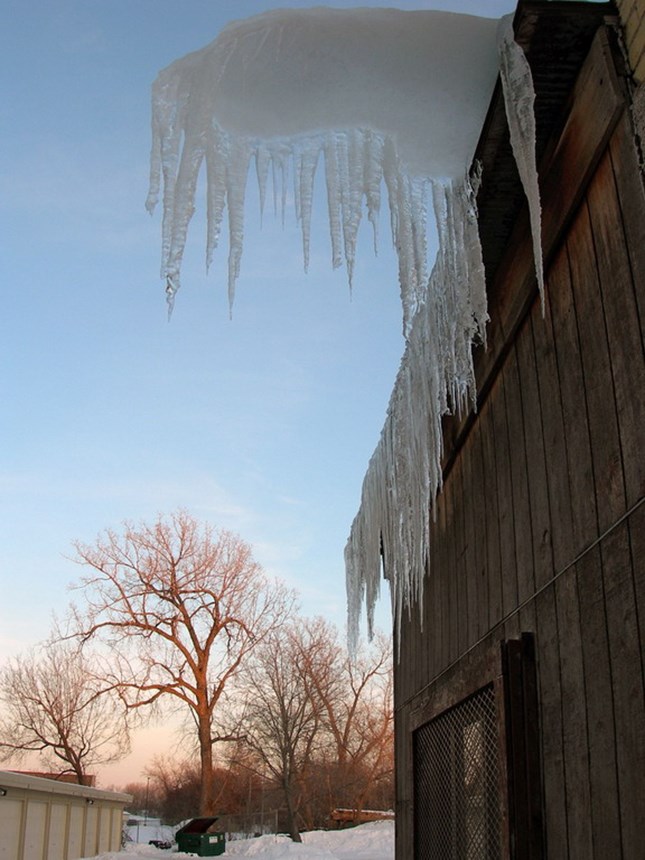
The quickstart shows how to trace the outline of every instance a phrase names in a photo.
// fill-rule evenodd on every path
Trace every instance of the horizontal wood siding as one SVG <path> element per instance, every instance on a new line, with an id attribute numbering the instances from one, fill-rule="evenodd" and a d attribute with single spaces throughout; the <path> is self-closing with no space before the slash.
<path id="1" fill-rule="evenodd" d="M 645 639 L 645 330 L 645 207 L 628 112 L 624 112 L 605 147 L 565 234 L 551 254 L 544 316 L 537 296 L 506 347 L 505 355 L 446 475 L 444 490 L 437 502 L 424 604 L 402 625 L 399 662 L 395 674 L 398 791 L 397 858 L 413 858 L 410 717 L 425 692 L 453 676 L 465 654 L 528 630 L 536 635 L 545 838 L 549 857 L 594 858 L 642 857 L 645 814 L 645 702 L 643 646 Z"/>

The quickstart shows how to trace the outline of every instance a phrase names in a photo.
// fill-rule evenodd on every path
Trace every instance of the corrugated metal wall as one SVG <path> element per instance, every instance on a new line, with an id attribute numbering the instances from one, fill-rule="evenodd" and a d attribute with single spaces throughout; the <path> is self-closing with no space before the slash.
<path id="1" fill-rule="evenodd" d="M 131 798 L 127 795 L 0 771 L 0 860 L 74 860 L 120 849 L 123 824 L 123 810 Z"/>

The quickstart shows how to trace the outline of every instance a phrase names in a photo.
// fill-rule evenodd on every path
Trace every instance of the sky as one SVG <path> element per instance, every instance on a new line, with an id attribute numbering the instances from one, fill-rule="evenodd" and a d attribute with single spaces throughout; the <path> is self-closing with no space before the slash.
<path id="1" fill-rule="evenodd" d="M 211 41 L 227 22 L 275 7 L 260 0 L 7 0 L 0 15 L 3 43 L 0 60 L 4 94 L 0 106 L 0 223 L 2 239 L 2 310 L 0 322 L 0 664 L 48 636 L 54 613 L 62 617 L 70 598 L 69 587 L 83 572 L 73 561 L 72 541 L 92 542 L 101 531 L 129 520 L 147 522 L 181 507 L 210 524 L 235 531 L 248 541 L 266 572 L 298 590 L 303 614 L 322 614 L 342 628 L 346 617 L 343 550 L 359 502 L 363 475 L 378 440 L 403 347 L 396 261 L 388 237 L 387 213 L 382 212 L 380 254 L 374 258 L 369 224 L 362 224 L 351 296 L 344 268 L 332 271 L 324 193 L 315 194 L 310 273 L 303 274 L 300 232 L 290 208 L 284 226 L 269 211 L 261 224 L 253 186 L 249 183 L 244 252 L 232 320 L 226 294 L 227 243 L 217 251 L 208 276 L 205 272 L 203 206 L 192 221 L 173 318 L 168 322 L 163 283 L 159 277 L 161 217 L 145 213 L 150 150 L 150 85 L 163 66 Z M 164 742 L 159 726 L 123 767 L 107 769 L 102 782 L 138 780 L 151 748 Z M 432 1 L 431 8 L 498 16 L 514 9 L 514 0 Z M 371 2 L 404 9 L 429 8 L 428 2 Z M 390 625 L 387 594 L 376 615 L 381 628 Z M 317 4 L 282 0 L 283 9 Z M 368 5 L 336 0 L 335 7 Z"/>

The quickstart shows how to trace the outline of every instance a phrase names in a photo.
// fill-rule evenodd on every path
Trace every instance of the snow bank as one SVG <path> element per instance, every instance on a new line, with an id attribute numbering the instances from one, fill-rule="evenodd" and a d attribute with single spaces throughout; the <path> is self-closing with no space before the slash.
<path id="1" fill-rule="evenodd" d="M 428 552 L 428 513 L 441 486 L 441 417 L 472 406 L 476 396 L 471 351 L 472 343 L 485 340 L 486 293 L 475 202 L 479 179 L 478 166 L 470 165 L 499 70 L 501 75 L 513 149 L 530 207 L 538 282 L 542 287 L 540 208 L 535 161 L 534 95 L 529 65 L 514 39 L 510 19 L 496 20 L 446 12 L 318 8 L 269 12 L 228 26 L 212 44 L 179 60 L 160 73 L 153 87 L 153 140 L 148 210 L 153 211 L 163 187 L 162 269 L 170 308 L 179 287 L 181 265 L 199 170 L 205 162 L 207 177 L 207 265 L 216 248 L 227 209 L 229 240 L 229 300 L 232 304 L 242 258 L 245 186 L 253 162 L 263 208 L 271 179 L 275 207 L 285 213 L 291 171 L 296 215 L 302 226 L 303 256 L 307 268 L 314 179 L 319 163 L 324 164 L 333 267 L 345 262 L 351 284 L 357 235 L 364 208 L 373 227 L 376 246 L 382 187 L 387 193 L 392 241 L 398 255 L 404 331 L 407 344 L 379 445 L 371 459 L 346 552 L 350 638 L 356 640 L 360 607 L 366 597 L 370 627 L 381 576 L 381 548 L 399 623 L 404 609 L 420 597 Z M 427 273 L 427 237 L 429 200 L 439 236 L 439 253 L 429 280 Z"/>
<path id="2" fill-rule="evenodd" d="M 227 843 L 226 851 L 223 857 L 255 857 L 261 860 L 324 860 L 390 860 L 394 859 L 394 823 L 390 821 L 370 823 L 349 829 L 336 831 L 317 831 L 303 834 L 303 844 L 292 843 L 289 837 L 280 835 L 265 836 Z M 95 860 L 162 860 L 170 857 L 174 860 L 187 860 L 191 855 L 160 850 L 147 845 L 130 845 L 123 852 L 102 854 Z"/>

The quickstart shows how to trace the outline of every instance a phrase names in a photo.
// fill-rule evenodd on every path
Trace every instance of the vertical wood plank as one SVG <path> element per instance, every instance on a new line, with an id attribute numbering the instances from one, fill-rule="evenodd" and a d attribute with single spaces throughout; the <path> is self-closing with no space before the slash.
<path id="1" fill-rule="evenodd" d="M 563 247 L 549 274 L 549 293 L 555 342 L 559 384 L 564 420 L 564 439 L 566 447 L 570 492 L 573 543 L 571 549 L 574 558 L 598 534 L 590 439 L 589 435 L 583 373 L 575 312 L 571 288 L 568 255 Z"/>
<path id="2" fill-rule="evenodd" d="M 587 720 L 577 587 L 574 567 L 570 569 L 555 582 L 556 605 L 559 637 L 559 650 L 562 704 L 563 744 L 569 854 L 572 859 L 587 860 L 592 854 L 591 806 L 589 782 Z"/>
<path id="3" fill-rule="evenodd" d="M 645 192 L 639 178 L 639 166 L 629 117 L 626 112 L 611 139 L 609 149 L 620 203 L 634 290 L 636 304 L 641 330 L 641 339 L 645 346 Z"/>
<path id="4" fill-rule="evenodd" d="M 589 207 L 609 346 L 627 495 L 627 507 L 633 505 L 645 492 L 645 459 L 643 455 L 643 428 L 645 424 L 645 361 L 631 269 L 611 161 L 608 154 L 599 165 L 595 180 L 588 193 Z"/>
<path id="5" fill-rule="evenodd" d="M 505 616 L 518 605 L 518 591 L 515 555 L 515 531 L 513 513 L 512 488 L 508 432 L 503 383 L 503 373 L 500 373 L 491 390 L 489 396 L 493 421 L 496 456 L 501 569 L 502 577 L 502 611 Z"/>
<path id="6" fill-rule="evenodd" d="M 436 604 L 434 612 L 434 616 L 438 634 L 435 640 L 435 652 L 432 656 L 434 661 L 431 676 L 432 678 L 445 667 L 448 653 L 449 633 L 449 626 L 451 615 L 449 609 L 451 572 L 454 564 L 453 559 L 455 551 L 454 542 L 452 538 L 454 531 L 455 510 L 459 503 L 459 489 L 455 484 L 455 479 L 458 475 L 458 468 L 451 476 L 445 487 L 444 513 L 446 526 L 439 552 L 440 562 L 435 572 L 435 586 L 434 597 Z"/>
<path id="7" fill-rule="evenodd" d="M 436 675 L 441 663 L 440 658 L 443 621 L 442 617 L 448 609 L 441 606 L 441 585 L 440 578 L 442 566 L 447 565 L 450 548 L 449 536 L 451 528 L 448 512 L 451 502 L 451 487 L 446 486 L 441 496 L 441 501 L 437 508 L 437 520 L 430 525 L 431 557 L 424 611 L 425 618 L 424 627 L 426 642 L 424 649 L 424 678 L 419 678 L 417 690 Z"/>
<path id="8" fill-rule="evenodd" d="M 643 789 L 643 775 L 645 771 L 644 691 L 641 659 L 642 655 L 635 601 L 628 529 L 625 522 L 604 539 L 601 545 L 613 696 L 620 810 L 624 856 L 637 858 L 643 851 L 642 824 L 645 819 L 645 793 Z"/>
<path id="9" fill-rule="evenodd" d="M 396 806 L 396 829 L 395 833 L 396 853 L 397 857 L 410 857 L 414 856 L 413 836 L 414 832 L 413 809 L 413 758 L 411 753 L 412 745 L 412 734 L 409 728 L 409 707 L 395 710 L 395 744 L 396 752 L 395 759 L 397 763 L 396 769 L 397 775 L 395 808 Z"/>
<path id="10" fill-rule="evenodd" d="M 546 457 L 543 434 L 537 371 L 537 358 L 533 336 L 531 319 L 528 319 L 516 342 L 526 454 L 527 477 L 531 519 L 533 564 L 536 589 L 547 583 L 553 574 L 552 532 L 548 488 Z M 533 310 L 533 317 L 542 315 L 537 305 Z M 538 324 L 545 324 L 540 318 Z"/>
<path id="11" fill-rule="evenodd" d="M 591 821 L 594 858 L 621 857 L 621 844 L 615 745 L 615 733 L 613 713 L 610 664 L 603 582 L 599 547 L 595 547 L 583 557 L 576 567 L 578 587 L 584 680 L 586 694 Z"/>
<path id="12" fill-rule="evenodd" d="M 572 516 L 564 422 L 551 316 L 553 304 L 549 298 L 546 303 L 545 316 L 535 315 L 532 321 L 532 331 L 536 357 L 538 405 L 544 442 L 546 465 L 546 487 L 550 517 L 551 542 L 553 554 L 553 571 L 561 570 L 573 558 L 572 539 Z M 548 296 L 552 290 L 551 274 L 546 287 Z"/>
<path id="13" fill-rule="evenodd" d="M 446 502 L 450 508 L 449 517 L 451 524 L 451 534 L 446 536 L 443 552 L 450 604 L 447 635 L 447 654 L 443 659 L 451 662 L 459 653 L 459 626 L 468 622 L 465 615 L 466 605 L 465 592 L 462 586 L 463 574 L 463 567 L 458 565 L 456 557 L 456 548 L 453 535 L 458 527 L 457 521 L 460 510 L 456 510 L 455 496 L 459 497 L 462 491 L 461 486 L 457 483 L 460 476 L 457 471 L 454 484 L 451 475 L 448 481 L 450 489 Z"/>
<path id="14" fill-rule="evenodd" d="M 643 673 L 645 679 L 645 561 L 645 503 L 641 503 L 632 513 L 628 521 L 628 527 L 631 552 L 637 615 L 639 626 L 639 631 L 641 647 L 641 661 Z"/>
<path id="15" fill-rule="evenodd" d="M 522 408 L 523 394 L 520 383 L 517 354 L 517 350 L 512 348 L 507 359 L 504 374 L 504 387 L 509 440 L 509 455 L 511 471 L 513 515 L 515 538 L 515 562 L 517 570 L 518 592 L 518 600 L 520 604 L 526 601 L 535 591 L 535 584 L 533 564 L 533 550 L 532 521 L 529 494 L 523 414 Z"/>
<path id="16" fill-rule="evenodd" d="M 597 271 L 602 265 L 594 250 L 588 208 L 583 205 L 567 239 L 571 272 L 571 283 L 575 306 L 585 390 L 599 528 L 602 533 L 625 511 L 625 491 L 612 376 L 604 313 Z"/>
<path id="17" fill-rule="evenodd" d="M 473 503 L 474 483 L 473 476 L 472 433 L 470 434 L 468 447 L 463 451 L 462 461 L 463 465 L 464 523 L 463 541 L 460 545 L 464 547 L 460 555 L 460 562 L 465 566 L 466 590 L 468 610 L 468 642 L 469 646 L 475 643 L 479 636 L 478 620 L 477 591 L 477 552 L 475 534 L 475 513 Z"/>
<path id="18" fill-rule="evenodd" d="M 484 507 L 487 538 L 486 544 L 489 604 L 489 621 L 491 628 L 502 619 L 502 575 L 500 551 L 497 475 L 496 455 L 493 430 L 493 416 L 488 399 L 480 409 L 478 421 L 482 432 L 482 450 L 484 473 L 483 481 L 484 487 Z"/>
<path id="19" fill-rule="evenodd" d="M 542 734 L 542 757 L 544 792 L 544 818 L 549 857 L 568 857 L 568 830 L 567 826 L 563 750 L 562 706 L 560 675 L 558 629 L 553 587 L 548 587 L 536 597 L 537 635 L 537 656 Z"/>
<path id="20" fill-rule="evenodd" d="M 474 571 L 476 581 L 477 638 L 483 638 L 490 628 L 489 611 L 489 595 L 487 553 L 487 539 L 485 506 L 486 502 L 484 471 L 480 421 L 477 421 L 473 429 L 471 447 L 473 457 L 472 484 L 473 497 L 470 503 L 473 510 L 474 526 L 474 542 L 475 546 Z"/>
<path id="21" fill-rule="evenodd" d="M 469 572 L 466 565 L 465 554 L 466 533 L 465 506 L 467 501 L 465 497 L 465 486 L 463 474 L 462 463 L 460 462 L 455 473 L 457 480 L 455 484 L 456 491 L 459 495 L 460 505 L 455 509 L 454 522 L 454 529 L 452 537 L 453 569 L 455 579 L 458 584 L 459 603 L 458 636 L 461 654 L 469 647 L 470 639 L 471 618 L 469 614 L 470 608 L 468 600 L 468 576 Z"/>

